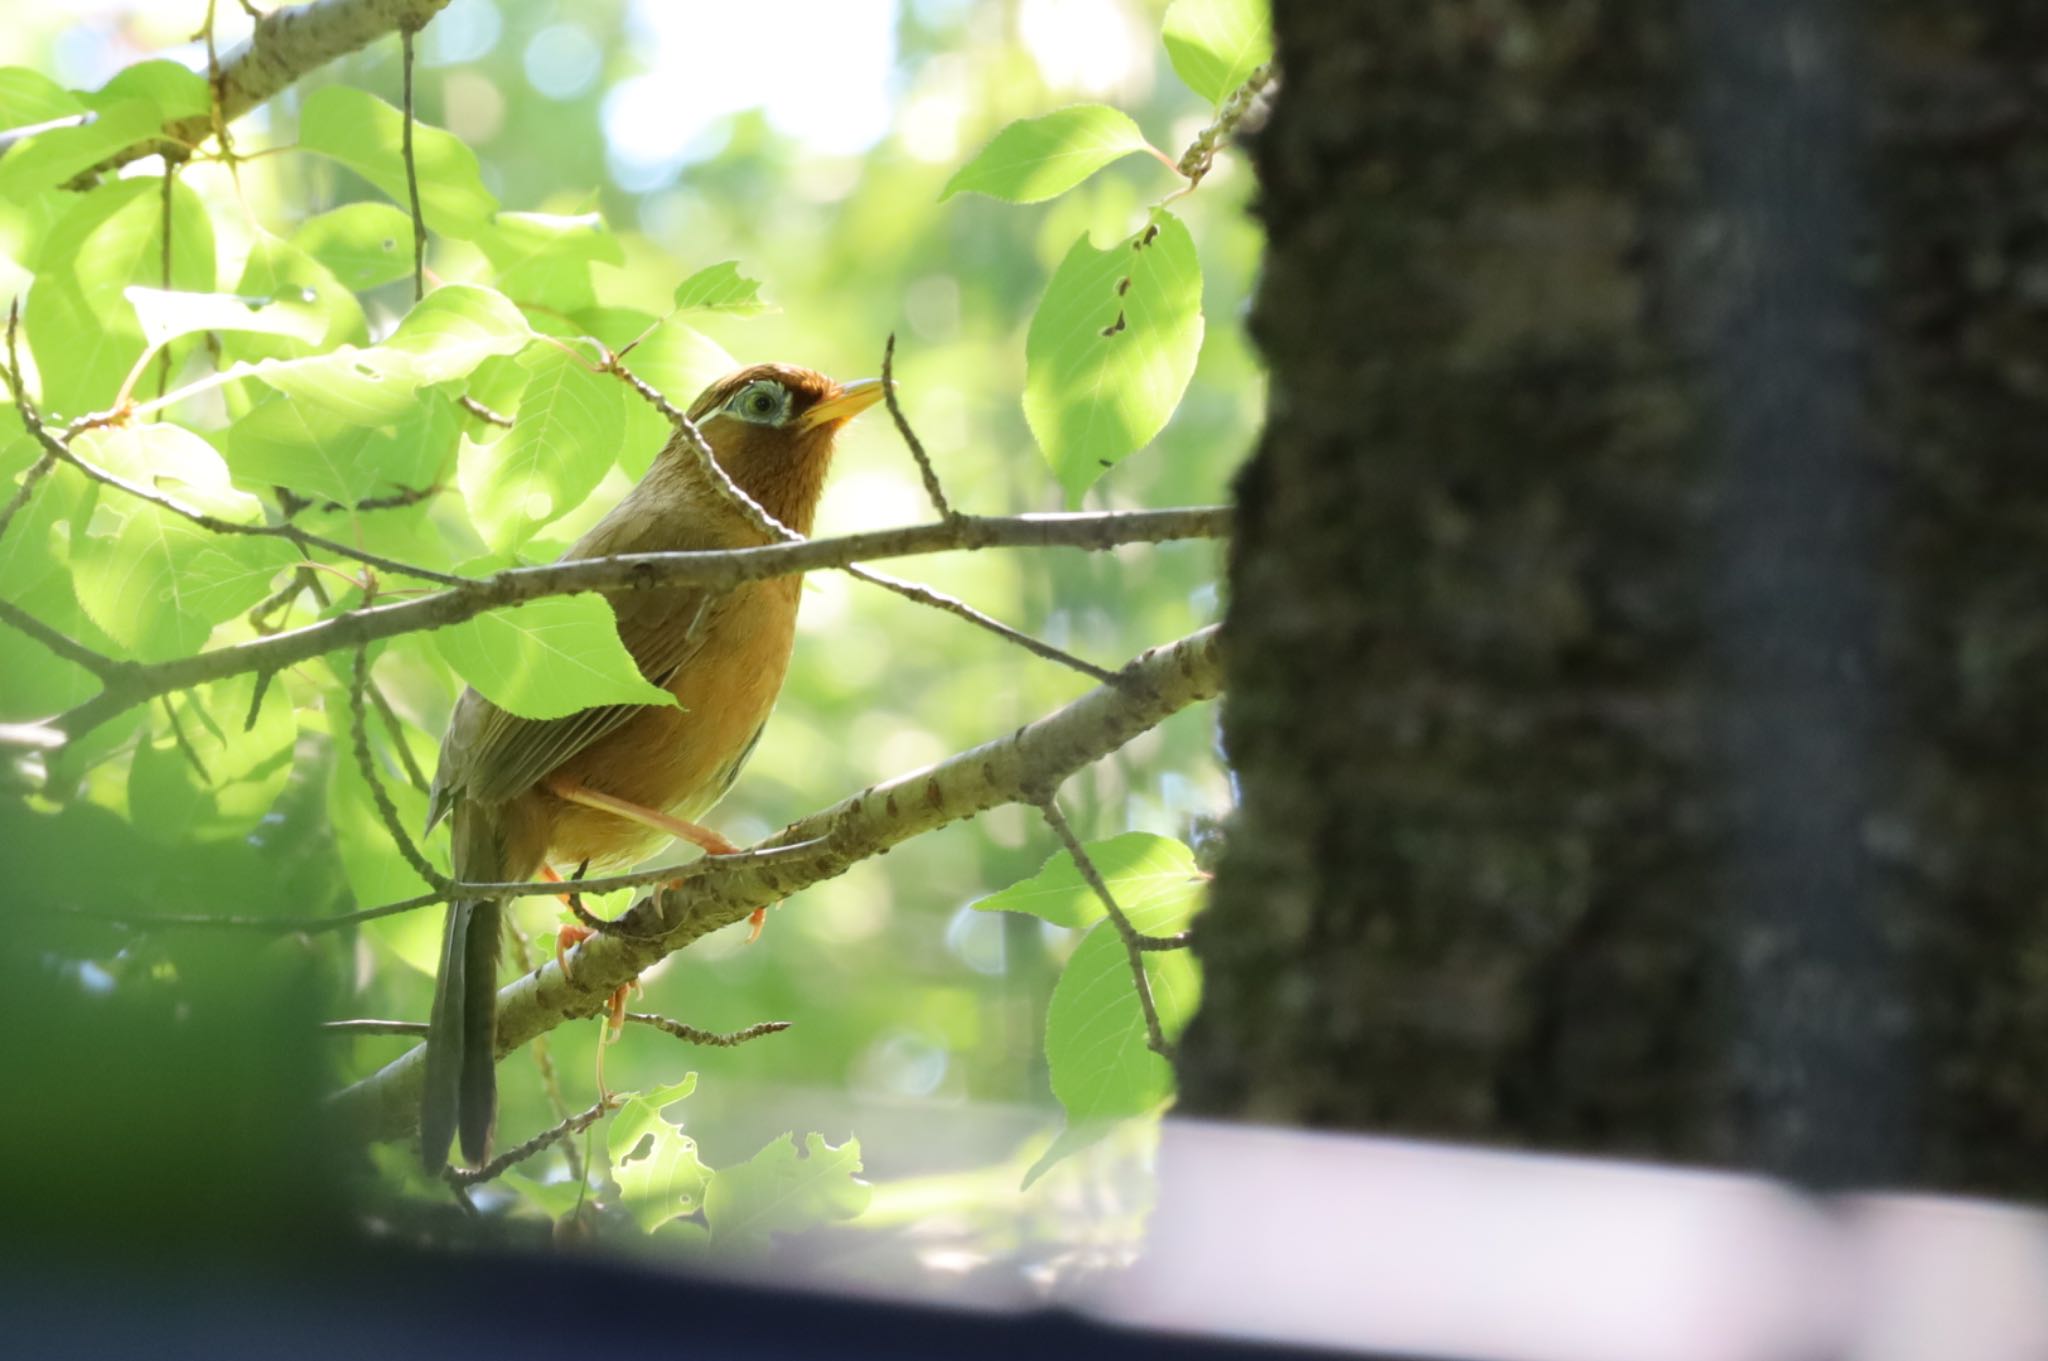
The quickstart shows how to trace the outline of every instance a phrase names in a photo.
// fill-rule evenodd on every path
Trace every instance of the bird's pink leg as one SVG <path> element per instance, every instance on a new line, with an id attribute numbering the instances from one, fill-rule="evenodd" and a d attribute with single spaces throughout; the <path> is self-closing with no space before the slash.
<path id="1" fill-rule="evenodd" d="M 557 776 L 546 784 L 548 791 L 565 801 L 605 811 L 675 837 L 698 847 L 708 855 L 719 856 L 741 854 L 743 849 L 714 831 L 676 816 L 593 790 L 572 779 Z M 759 938 L 765 925 L 766 908 L 758 908 L 750 916 L 749 944 Z"/>

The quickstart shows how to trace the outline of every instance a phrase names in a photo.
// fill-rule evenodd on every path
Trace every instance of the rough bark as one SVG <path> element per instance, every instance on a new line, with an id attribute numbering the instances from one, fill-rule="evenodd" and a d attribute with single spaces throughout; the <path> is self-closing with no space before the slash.
<path id="1" fill-rule="evenodd" d="M 1282 94 L 1255 152 L 1271 249 L 1252 328 L 1273 370 L 1272 421 L 1243 476 L 1226 640 L 1225 732 L 1244 798 L 1198 944 L 1208 971 L 1204 1010 L 1183 1047 L 1186 1104 L 1204 1113 L 1764 1167 L 1815 1183 L 1913 1182 L 2038 1194 L 2048 1060 L 2048 806 L 2042 511 L 2044 196 L 2048 14 L 2016 0 L 1982 0 L 1942 11 L 1688 0 L 1565 6 L 1276 0 Z"/>

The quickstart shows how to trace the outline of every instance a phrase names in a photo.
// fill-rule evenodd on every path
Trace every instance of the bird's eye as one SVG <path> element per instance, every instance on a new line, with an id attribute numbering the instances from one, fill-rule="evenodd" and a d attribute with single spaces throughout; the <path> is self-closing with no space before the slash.
<path id="1" fill-rule="evenodd" d="M 750 422 L 771 425 L 779 424 L 788 409 L 789 395 L 781 385 L 770 381 L 761 381 L 750 385 L 737 394 L 728 405 L 728 409 L 742 419 Z"/>

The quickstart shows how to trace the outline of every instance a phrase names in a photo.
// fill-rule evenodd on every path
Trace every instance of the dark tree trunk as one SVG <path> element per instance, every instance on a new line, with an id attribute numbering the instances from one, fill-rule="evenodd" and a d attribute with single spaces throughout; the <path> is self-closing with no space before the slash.
<path id="1" fill-rule="evenodd" d="M 1273 418 L 1239 486 L 1243 525 L 1231 577 L 1225 733 L 1244 797 L 1198 944 L 1208 973 L 1204 1009 L 1183 1049 L 1185 1107 L 1200 1113 L 1761 1167 L 1821 1185 L 1906 1182 L 2033 1196 L 2048 1182 L 2048 485 L 2048 7 L 2031 0 L 1881 7 L 1812 0 L 1605 0 L 1581 5 L 1275 0 L 1283 92 L 1254 149 L 1271 249 L 1252 327 L 1272 366 Z"/>

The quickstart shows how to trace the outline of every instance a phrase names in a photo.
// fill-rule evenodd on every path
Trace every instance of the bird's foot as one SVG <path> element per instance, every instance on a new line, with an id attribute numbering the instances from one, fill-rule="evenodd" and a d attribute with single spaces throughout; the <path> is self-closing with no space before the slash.
<path id="1" fill-rule="evenodd" d="M 563 924 L 557 931 L 555 951 L 556 962 L 566 981 L 574 982 L 570 950 L 583 941 L 598 933 L 590 928 L 579 924 Z M 606 1033 L 608 1039 L 615 1038 L 622 1031 L 625 1010 L 629 996 L 641 987 L 637 979 L 622 985 L 611 994 L 606 1003 L 606 1010 L 609 1020 Z"/>

